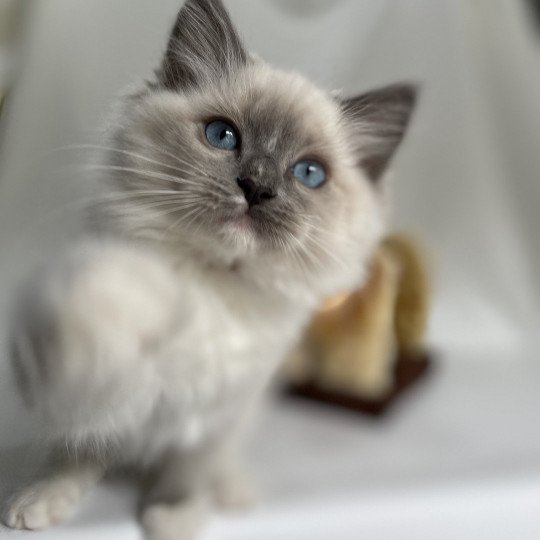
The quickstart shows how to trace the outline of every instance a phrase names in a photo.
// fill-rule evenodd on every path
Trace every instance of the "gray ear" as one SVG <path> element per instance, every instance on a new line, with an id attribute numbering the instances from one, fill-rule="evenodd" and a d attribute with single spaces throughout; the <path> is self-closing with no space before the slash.
<path id="1" fill-rule="evenodd" d="M 220 0 L 188 0 L 180 11 L 173 29 L 163 63 L 157 74 L 160 82 L 167 88 L 176 90 L 203 86 L 230 74 L 247 62 L 247 55 L 235 30 L 225 8 Z"/>
<path id="2" fill-rule="evenodd" d="M 358 154 L 358 162 L 371 180 L 377 181 L 385 171 L 392 157 L 402 140 L 407 128 L 410 118 L 415 106 L 417 91 L 415 85 L 405 84 L 396 84 L 366 93 L 358 97 L 343 100 L 342 105 L 344 113 L 347 119 L 353 125 L 354 144 Z"/>

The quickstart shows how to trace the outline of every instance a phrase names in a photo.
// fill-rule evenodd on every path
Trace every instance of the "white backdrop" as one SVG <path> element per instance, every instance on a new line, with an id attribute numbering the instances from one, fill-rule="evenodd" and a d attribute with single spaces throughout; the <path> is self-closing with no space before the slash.
<path id="1" fill-rule="evenodd" d="M 440 372 L 387 423 L 378 425 L 324 410 L 274 405 L 265 415 L 253 453 L 269 494 L 269 503 L 247 520 L 218 522 L 208 538 L 246 538 L 291 539 L 360 538 L 403 538 L 403 527 L 411 527 L 410 538 L 539 538 L 540 488 L 540 364 L 537 353 L 540 316 L 540 243 L 536 237 L 540 226 L 540 90 L 539 49 L 522 4 L 517 0 L 233 0 L 226 2 L 249 48 L 278 66 L 298 69 L 325 86 L 352 93 L 397 80 L 420 81 L 422 94 L 414 125 L 396 160 L 388 181 L 393 182 L 396 225 L 418 233 L 432 252 L 436 294 L 430 339 L 440 352 Z M 17 278 L 39 258 L 61 247 L 80 221 L 77 201 L 88 191 L 85 182 L 64 163 L 81 163 L 84 154 L 56 149 L 92 140 L 112 98 L 134 78 L 146 77 L 157 64 L 180 1 L 176 0 L 37 0 L 31 7 L 18 82 L 3 119 L 3 139 L 0 166 L 0 308 L 4 306 Z M 8 378 L 0 379 L 0 434 L 7 447 L 24 437 L 24 424 L 9 387 Z M 121 504 L 111 523 L 123 523 L 110 538 L 135 537 L 128 511 Z M 93 501 L 79 519 L 82 524 L 107 513 L 101 498 Z M 50 538 L 76 538 L 74 528 L 54 532 Z M 77 534 L 94 538 L 95 529 L 79 528 Z M 117 502 L 126 500 L 105 490 L 101 495 Z"/>

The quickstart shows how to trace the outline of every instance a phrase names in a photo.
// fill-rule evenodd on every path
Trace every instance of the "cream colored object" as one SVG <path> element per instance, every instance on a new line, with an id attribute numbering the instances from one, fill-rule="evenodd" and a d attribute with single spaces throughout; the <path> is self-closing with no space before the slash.
<path id="1" fill-rule="evenodd" d="M 386 239 L 382 248 L 399 267 L 399 285 L 396 298 L 394 326 L 396 340 L 399 351 L 406 356 L 414 356 L 420 354 L 423 348 L 428 326 L 429 308 L 429 302 L 431 294 L 428 262 L 419 247 L 410 239 L 403 235 L 392 235 Z"/>
<path id="2" fill-rule="evenodd" d="M 397 353 L 409 356 L 417 355 L 421 351 L 427 328 L 429 305 L 429 283 L 424 258 L 415 243 L 403 235 L 393 235 L 385 241 L 374 256 L 369 280 L 364 289 L 329 300 L 315 316 L 302 342 L 292 354 L 287 372 L 290 379 L 296 383 L 313 383 L 321 388 L 361 398 L 380 398 L 393 388 L 394 380 L 394 365 Z"/>

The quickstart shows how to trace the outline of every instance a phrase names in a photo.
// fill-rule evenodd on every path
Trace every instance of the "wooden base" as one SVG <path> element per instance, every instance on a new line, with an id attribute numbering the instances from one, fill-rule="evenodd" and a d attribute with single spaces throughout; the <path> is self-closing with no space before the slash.
<path id="1" fill-rule="evenodd" d="M 424 352 L 423 354 L 413 358 L 400 355 L 395 363 L 395 386 L 385 395 L 376 399 L 365 399 L 325 390 L 312 383 L 302 384 L 290 384 L 285 389 L 285 395 L 292 397 L 309 399 L 352 410 L 374 417 L 382 416 L 393 406 L 399 396 L 423 379 L 432 369 L 433 360 L 428 353 Z"/>

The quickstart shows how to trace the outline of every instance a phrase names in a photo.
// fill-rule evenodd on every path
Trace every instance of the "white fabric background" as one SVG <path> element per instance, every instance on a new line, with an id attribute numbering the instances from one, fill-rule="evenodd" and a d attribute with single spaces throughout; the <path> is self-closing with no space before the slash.
<path id="1" fill-rule="evenodd" d="M 316 407 L 277 403 L 264 412 L 253 448 L 253 457 L 269 498 L 253 515 L 240 519 L 216 518 L 207 539 L 317 540 L 470 538 L 475 539 L 540 539 L 540 362 L 538 356 L 540 312 L 539 173 L 540 108 L 539 51 L 522 4 L 517 0 L 228 0 L 228 6 L 249 47 L 278 66 L 298 69 L 325 86 L 352 93 L 397 80 L 419 80 L 422 94 L 415 123 L 393 166 L 395 224 L 417 233 L 431 250 L 435 277 L 435 302 L 430 339 L 439 352 L 439 370 L 385 422 L 375 424 L 358 417 Z M 18 82 L 3 121 L 3 140 L 0 167 L 0 305 L 2 311 L 18 277 L 38 260 L 60 248 L 79 223 L 77 200 L 88 190 L 82 179 L 62 164 L 83 161 L 83 154 L 54 149 L 91 140 L 113 96 L 134 78 L 147 76 L 156 65 L 179 0 L 39 0 L 32 4 Z M 105 487 L 93 495 L 72 525 L 31 538 L 138 538 L 125 488 Z M 0 381 L 0 443 L 6 448 L 25 440 L 27 427 L 5 374 Z"/>

